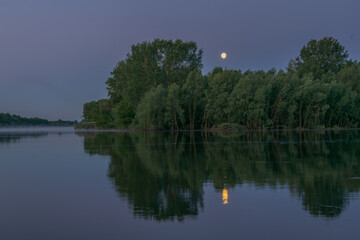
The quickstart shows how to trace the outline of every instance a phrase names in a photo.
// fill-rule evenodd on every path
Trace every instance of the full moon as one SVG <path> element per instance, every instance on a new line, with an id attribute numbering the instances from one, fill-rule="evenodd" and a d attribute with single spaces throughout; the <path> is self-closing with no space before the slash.
<path id="1" fill-rule="evenodd" d="M 226 59 L 227 58 L 227 54 L 224 52 L 222 53 L 220 54 L 222 55 L 220 55 L 222 59 Z"/>

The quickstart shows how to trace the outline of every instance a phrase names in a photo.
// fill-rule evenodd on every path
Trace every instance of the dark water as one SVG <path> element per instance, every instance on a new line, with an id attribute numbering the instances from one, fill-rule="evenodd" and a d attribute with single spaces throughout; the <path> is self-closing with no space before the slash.
<path id="1" fill-rule="evenodd" d="M 0 239 L 198 239 L 360 239 L 360 201 L 359 197 L 360 183 L 360 131 L 291 132 L 193 133 L 75 133 L 70 129 L 59 129 L 7 130 L 1 129 L 0 137 Z"/>

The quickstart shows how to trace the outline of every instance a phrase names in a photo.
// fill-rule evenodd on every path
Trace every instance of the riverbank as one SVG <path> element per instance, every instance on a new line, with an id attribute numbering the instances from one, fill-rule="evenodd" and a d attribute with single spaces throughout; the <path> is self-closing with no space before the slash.
<path id="1" fill-rule="evenodd" d="M 259 129 L 237 128 L 216 128 L 196 129 L 192 130 L 186 129 L 137 129 L 133 128 L 122 129 L 110 128 L 106 129 L 102 128 L 82 128 L 75 125 L 74 130 L 77 132 L 245 132 L 243 131 L 252 132 L 284 132 L 289 131 L 293 132 L 310 131 L 356 131 L 360 130 L 360 128 L 337 128 L 339 127 L 333 128 L 287 128 L 275 129 L 277 128 L 271 129 Z"/>

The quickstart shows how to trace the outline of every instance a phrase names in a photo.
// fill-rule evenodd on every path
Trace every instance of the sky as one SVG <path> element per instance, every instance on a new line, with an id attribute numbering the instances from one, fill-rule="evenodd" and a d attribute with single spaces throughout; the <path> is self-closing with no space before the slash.
<path id="1" fill-rule="evenodd" d="M 209 72 L 216 66 L 234 69 L 251 70 L 285 69 L 289 60 L 299 55 L 300 49 L 311 39 L 320 39 L 326 36 L 335 37 L 348 51 L 351 59 L 360 60 L 360 0 L 354 0 L 201 0 L 30 0 L 0 0 L 0 111 L 27 117 L 39 117 L 51 120 L 81 120 L 82 105 L 86 102 L 107 97 L 106 81 L 117 62 L 125 58 L 132 44 L 157 38 L 190 41 L 195 41 L 204 52 L 203 61 L 203 73 Z M 228 58 L 224 61 L 219 57 L 222 51 L 227 52 Z"/>

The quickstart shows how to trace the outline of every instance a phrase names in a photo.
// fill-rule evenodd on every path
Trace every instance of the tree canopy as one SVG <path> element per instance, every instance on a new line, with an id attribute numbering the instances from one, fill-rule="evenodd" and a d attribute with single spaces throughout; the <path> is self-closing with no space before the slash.
<path id="1" fill-rule="evenodd" d="M 263 129 L 360 127 L 360 64 L 356 61 L 349 60 L 347 51 L 336 39 L 328 37 L 318 40 L 311 40 L 301 50 L 299 56 L 289 62 L 287 71 L 273 69 L 253 71 L 230 70 L 217 67 L 207 74 L 202 74 L 202 50 L 198 50 L 196 43 L 188 42 L 156 39 L 151 42 L 143 42 L 132 46 L 126 58 L 117 64 L 107 82 L 109 98 L 84 104 L 84 123 L 91 123 L 91 126 L 98 128 L 173 129 L 186 129 L 190 130 L 201 129 Z"/>
<path id="2" fill-rule="evenodd" d="M 301 49 L 300 54 L 296 59 L 295 66 L 300 76 L 304 76 L 306 74 L 312 74 L 315 79 L 320 79 L 323 75 L 328 74 L 334 75 L 340 71 L 343 66 L 347 63 L 348 53 L 342 45 L 335 39 L 331 37 L 326 37 L 317 41 L 313 39 L 308 42 L 308 44 Z"/>
<path id="3" fill-rule="evenodd" d="M 106 82 L 111 108 L 113 109 L 112 114 L 114 121 L 116 127 L 128 127 L 135 118 L 135 113 L 139 111 L 138 106 L 147 93 L 152 88 L 156 88 L 161 85 L 167 89 L 174 83 L 182 85 L 191 71 L 199 71 L 202 67 L 202 50 L 198 50 L 195 42 L 184 42 L 180 40 L 175 40 L 177 41 L 156 39 L 151 42 L 142 42 L 131 47 L 131 52 L 127 54 L 126 58 L 118 63 L 111 74 L 112 75 Z M 84 114 L 85 119 L 88 115 Z"/>

